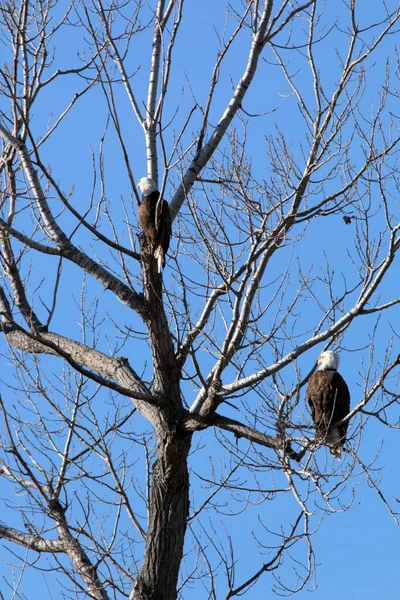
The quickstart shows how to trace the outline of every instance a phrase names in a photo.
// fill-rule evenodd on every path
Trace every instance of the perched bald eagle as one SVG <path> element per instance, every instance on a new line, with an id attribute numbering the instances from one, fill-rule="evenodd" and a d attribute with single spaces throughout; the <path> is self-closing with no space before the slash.
<path id="1" fill-rule="evenodd" d="M 165 256 L 168 250 L 171 236 L 172 229 L 170 212 L 168 204 L 165 200 L 160 199 L 160 194 L 155 183 L 152 179 L 144 177 L 139 180 L 137 187 L 142 191 L 142 201 L 139 207 L 139 217 L 140 223 L 145 235 L 146 241 L 158 263 L 158 273 L 165 265 Z"/>
<path id="2" fill-rule="evenodd" d="M 348 422 L 338 427 L 334 426 L 350 412 L 350 395 L 348 387 L 342 376 L 338 373 L 339 359 L 338 354 L 332 351 L 325 351 L 320 355 L 318 362 L 320 369 L 311 375 L 308 386 L 307 395 L 313 419 L 318 433 L 330 449 L 331 454 L 340 460 L 347 433 Z"/>

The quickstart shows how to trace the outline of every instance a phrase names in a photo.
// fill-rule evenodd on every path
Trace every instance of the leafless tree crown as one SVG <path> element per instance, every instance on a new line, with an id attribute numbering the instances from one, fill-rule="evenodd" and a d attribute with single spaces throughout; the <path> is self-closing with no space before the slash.
<path id="1" fill-rule="evenodd" d="M 396 319 L 400 297 L 392 283 L 399 249 L 398 62 L 394 39 L 398 32 L 400 9 L 381 0 L 364 10 L 362 2 L 262 0 L 222 2 L 76 0 L 68 6 L 53 0 L 6 0 L 0 4 L 1 65 L 0 70 L 1 205 L 0 222 L 2 373 L 0 470 L 3 508 L 0 523 L 3 560 L 14 575 L 6 578 L 8 597 L 26 597 L 25 581 L 36 581 L 44 595 L 71 598 L 154 600 L 196 597 L 227 600 L 248 593 L 257 584 L 287 595 L 308 585 L 315 568 L 312 538 L 326 512 L 340 512 L 353 505 L 355 486 L 364 480 L 375 489 L 395 520 L 396 516 L 379 483 L 374 457 L 364 458 L 363 441 L 375 421 L 397 428 L 399 358 Z M 348 442 L 341 462 L 334 462 L 316 433 L 304 400 L 307 382 L 320 351 L 338 349 L 352 396 Z M 173 216 L 173 237 L 164 273 L 160 275 L 138 224 L 138 181 L 143 175 L 154 179 Z"/>

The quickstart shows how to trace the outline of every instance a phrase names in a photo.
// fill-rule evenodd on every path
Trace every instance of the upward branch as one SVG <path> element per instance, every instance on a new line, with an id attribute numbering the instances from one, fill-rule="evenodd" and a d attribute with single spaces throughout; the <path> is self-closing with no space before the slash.
<path id="1" fill-rule="evenodd" d="M 253 38 L 245 71 L 236 87 L 231 99 L 221 118 L 205 145 L 195 157 L 187 169 L 182 181 L 180 185 L 177 189 L 171 202 L 171 212 L 173 220 L 176 217 L 186 197 L 198 176 L 210 159 L 223 138 L 228 128 L 240 107 L 256 73 L 259 59 L 264 48 L 270 38 L 275 33 L 268 30 L 269 23 L 274 3 L 273 0 L 266 0 L 258 24 L 258 29 Z M 314 3 L 314 0 L 310 0 L 291 12 L 289 16 L 286 20 L 288 21 L 300 12 L 306 9 Z"/>
<path id="2" fill-rule="evenodd" d="M 160 75 L 161 52 L 163 39 L 162 36 L 163 30 L 162 26 L 165 0 L 158 0 L 157 9 L 156 8 L 153 41 L 153 45 L 151 61 L 150 74 L 146 112 L 146 143 L 147 165 L 148 176 L 158 184 L 158 164 L 157 139 L 157 124 L 155 120 L 157 97 L 157 92 Z"/>

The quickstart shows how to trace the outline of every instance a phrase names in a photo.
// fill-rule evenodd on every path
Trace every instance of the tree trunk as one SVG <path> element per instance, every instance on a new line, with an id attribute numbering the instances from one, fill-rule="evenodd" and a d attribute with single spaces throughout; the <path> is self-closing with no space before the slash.
<path id="1" fill-rule="evenodd" d="M 140 573 L 137 580 L 131 600 L 175 600 L 177 596 L 177 583 L 182 556 L 186 529 L 189 504 L 189 477 L 187 465 L 187 459 L 190 448 L 191 434 L 174 434 L 159 441 L 158 450 L 158 457 L 153 468 L 148 527 L 144 558 Z"/>
<path id="2" fill-rule="evenodd" d="M 158 273 L 157 262 L 154 258 L 153 251 L 142 236 L 141 247 L 143 282 L 143 293 L 146 305 L 146 323 L 153 360 L 153 375 L 152 392 L 159 402 L 157 409 L 150 418 L 157 435 L 157 459 L 153 467 L 149 504 L 148 527 L 143 562 L 131 596 L 129 600 L 175 600 L 177 596 L 177 584 L 184 545 L 189 504 L 189 478 L 187 462 L 192 435 L 183 429 L 184 411 L 181 400 L 180 382 L 181 372 L 176 359 L 174 346 L 163 304 L 162 291 L 162 275 Z"/>

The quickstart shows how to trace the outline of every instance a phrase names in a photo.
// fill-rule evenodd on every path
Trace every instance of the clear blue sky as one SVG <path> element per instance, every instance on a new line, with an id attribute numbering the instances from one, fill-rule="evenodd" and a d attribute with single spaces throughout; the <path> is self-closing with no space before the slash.
<path id="1" fill-rule="evenodd" d="M 321 498 L 315 498 L 315 515 L 311 516 L 312 528 L 318 529 L 312 538 L 316 566 L 315 577 L 296 597 L 320 600 L 369 600 L 398 598 L 400 592 L 399 529 L 375 490 L 360 476 L 349 482 L 343 499 L 347 502 L 354 492 L 353 506 L 347 512 L 323 515 Z M 186 3 L 183 15 L 188 24 L 182 26 L 174 55 L 174 69 L 164 116 L 165 122 L 174 115 L 177 103 L 181 105 L 173 127 L 179 129 L 194 102 L 193 94 L 200 105 L 205 106 L 214 63 L 226 17 L 223 4 L 207 0 L 201 3 Z M 254 82 L 242 106 L 248 114 L 267 113 L 262 117 L 248 120 L 248 150 L 254 173 L 267 181 L 271 175 L 266 154 L 265 137 L 277 135 L 277 126 L 285 137 L 288 148 L 300 166 L 307 133 L 297 110 L 297 101 L 270 53 L 267 49 Z M 91 147 L 98 163 L 99 140 L 105 130 L 107 113 L 99 85 L 80 100 L 43 150 L 43 160 L 51 165 L 55 177 L 66 193 L 74 186 L 72 198 L 76 208 L 86 207 L 93 183 Z M 298 258 L 304 272 L 310 269 L 318 276 L 327 259 L 335 273 L 335 288 L 339 296 L 346 282 L 349 288 L 356 277 L 349 254 L 355 252 L 355 223 L 345 227 L 340 214 L 332 218 L 311 223 L 294 251 L 292 263 L 294 281 Z M 342 341 L 340 371 L 348 383 L 354 405 L 363 398 L 362 364 L 367 362 L 373 335 L 376 364 L 382 362 L 388 342 L 399 320 L 399 310 L 393 309 L 383 316 L 376 329 L 376 316 L 366 317 L 354 324 Z M 400 510 L 395 498 L 400 496 L 397 461 L 399 433 L 371 419 L 365 429 L 359 453 L 361 460 L 368 462 L 379 450 L 380 454 L 375 466 L 380 469 L 374 476 L 393 511 Z M 250 507 L 243 515 L 224 518 L 224 525 L 233 537 L 239 558 L 237 585 L 253 574 L 269 557 L 257 553 L 252 534 L 253 528 L 259 530 L 257 510 Z M 243 32 L 230 51 L 219 78 L 218 91 L 213 102 L 209 120 L 212 126 L 217 123 L 246 64 L 249 36 Z M 388 69 L 394 78 L 396 65 L 393 54 L 396 37 L 389 37 L 370 62 L 364 96 L 358 107 L 368 120 L 379 102 L 378 96 L 384 86 L 386 58 L 390 58 Z M 121 224 L 125 218 L 120 207 L 120 198 L 129 199 L 130 188 L 111 126 L 105 146 L 106 193 Z M 75 268 L 65 267 L 61 296 L 69 316 L 66 320 L 60 305 L 54 322 L 57 332 L 80 339 L 79 306 L 81 280 L 77 281 Z M 339 73 L 337 48 L 342 57 L 347 49 L 344 25 L 334 30 L 316 46 L 315 52 L 327 94 L 333 91 Z M 35 107 L 35 135 L 40 136 L 51 112 L 56 116 L 64 109 L 70 97 L 85 84 L 78 79 L 65 78 L 43 92 L 42 100 Z M 144 138 L 120 86 L 115 89 L 127 146 L 136 179 L 146 174 Z M 88 300 L 99 294 L 103 322 L 99 344 L 105 352 L 114 330 L 108 315 L 133 328 L 140 326 L 127 308 L 105 294 L 98 284 L 88 281 Z M 274 574 L 266 573 L 258 584 L 243 596 L 249 600 L 272 597 L 273 577 L 292 583 L 296 580 L 296 561 L 304 560 L 304 546 L 298 546 Z M 152 34 L 145 32 L 132 53 L 131 72 L 138 71 L 133 80 L 140 102 L 145 102 Z M 56 68 L 67 68 L 84 46 L 80 28 L 68 27 L 58 33 L 55 58 Z M 208 456 L 225 460 L 224 451 L 217 445 L 211 432 L 197 436 L 204 446 L 199 459 L 193 457 L 193 509 L 200 502 L 195 492 L 199 476 L 209 477 Z M 263 522 L 272 529 L 287 525 L 296 513 L 295 500 L 286 498 L 264 503 L 258 511 Z M 296 81 L 311 107 L 313 89 L 305 49 L 283 52 L 289 71 L 298 73 Z M 145 343 L 128 345 L 133 367 L 150 375 Z M 380 302 L 399 296 L 398 263 L 381 291 Z M 32 576 L 26 571 L 21 589 L 32 599 L 30 585 L 45 592 L 46 575 Z M 330 5 L 326 9 L 319 31 L 323 37 L 334 24 L 336 13 L 343 15 L 343 5 L 334 8 Z M 320 316 L 309 303 L 300 308 L 302 327 L 313 329 Z M 322 346 L 304 354 L 298 364 L 303 376 L 313 367 Z M 285 271 L 292 249 L 282 252 L 284 263 L 273 263 L 268 277 L 271 282 Z M 371 219 L 372 235 L 378 235 L 382 224 L 382 209 L 378 198 Z M 40 282 L 51 261 L 42 258 L 31 280 Z M 183 139 L 186 144 L 199 125 L 201 113 L 198 109 Z M 205 600 L 204 592 L 199 585 L 186 595 L 193 600 Z M 173 170 L 165 195 L 169 200 L 179 175 Z M 281 375 L 289 387 L 296 374 L 289 366 Z M 267 488 L 275 475 L 267 469 L 259 478 Z M 355 143 L 351 158 L 356 166 L 361 159 L 360 147 Z M 398 98 L 389 99 L 392 118 L 396 118 Z M 167 147 L 173 147 L 172 126 L 164 135 Z M 218 579 L 218 598 L 224 598 L 225 580 Z M 188 405 L 195 399 L 188 384 L 185 389 Z M 395 408 L 390 415 L 393 424 L 400 416 L 400 411 Z M 105 407 L 98 406 L 99 415 L 110 410 L 104 394 Z M 2 560 L 10 561 L 10 553 L 0 548 Z M 221 413 L 239 417 L 227 407 L 221 407 Z M 322 289 L 315 283 L 319 299 L 325 302 Z M 344 129 L 344 144 L 348 142 L 351 128 Z M 247 402 L 257 402 L 256 394 L 249 392 Z M 9 589 L 0 581 L 0 589 L 6 598 Z M 326 189 L 338 187 L 337 181 L 331 181 Z M 298 409 L 303 411 L 304 387 Z M 360 23 L 369 16 L 360 10 Z M 228 32 L 232 31 L 235 22 L 229 19 Z M 389 128 L 388 112 L 382 126 Z M 241 439 L 238 446 L 243 450 L 247 443 Z M 373 34 L 366 32 L 364 38 L 367 43 Z M 350 423 L 350 433 L 360 421 Z M 73 303 L 67 299 L 71 290 L 74 295 Z M 398 341 L 395 337 L 394 353 L 398 352 Z M 2 354 L 8 351 L 2 338 Z M 225 513 L 224 500 L 222 495 L 221 512 Z M 0 579 L 7 572 L 0 570 Z"/>

